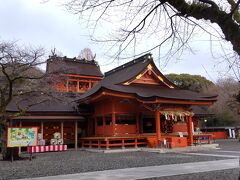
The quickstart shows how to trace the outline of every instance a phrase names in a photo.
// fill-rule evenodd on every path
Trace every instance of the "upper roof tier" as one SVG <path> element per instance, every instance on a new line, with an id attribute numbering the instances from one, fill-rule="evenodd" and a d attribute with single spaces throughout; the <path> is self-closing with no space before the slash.
<path id="1" fill-rule="evenodd" d="M 101 71 L 99 66 L 96 61 L 92 60 L 93 61 L 82 60 L 75 58 L 69 58 L 65 56 L 63 57 L 54 56 L 50 56 L 48 60 L 47 61 L 47 68 L 46 72 L 49 73 L 58 73 L 67 74 L 80 75 L 87 76 L 102 77 L 103 75 Z"/>
<path id="2" fill-rule="evenodd" d="M 154 62 L 152 58 L 151 54 L 147 54 L 118 67 L 110 71 L 105 73 L 105 76 L 94 88 L 82 95 L 80 101 L 83 102 L 86 100 L 91 100 L 91 97 L 102 92 L 106 91 L 110 91 L 113 93 L 122 93 L 134 96 L 138 99 L 145 101 L 151 101 L 159 99 L 179 100 L 190 101 L 197 101 L 212 102 L 216 101 L 217 95 L 209 95 L 198 93 L 192 91 L 179 89 L 177 86 L 170 81 L 159 71 Z"/>

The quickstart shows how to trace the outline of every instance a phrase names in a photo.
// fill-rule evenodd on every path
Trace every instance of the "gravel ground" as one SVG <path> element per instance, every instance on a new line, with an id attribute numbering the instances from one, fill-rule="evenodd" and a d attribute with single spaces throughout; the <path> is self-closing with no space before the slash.
<path id="1" fill-rule="evenodd" d="M 110 153 L 112 154 L 97 153 L 93 153 L 84 151 L 68 151 L 64 152 L 47 153 L 37 154 L 36 158 L 31 161 L 27 160 L 15 161 L 12 163 L 8 161 L 0 161 L 0 179 L 13 179 L 44 176 L 64 174 L 78 173 L 82 172 L 103 170 L 146 166 L 162 165 L 171 164 L 193 162 L 205 161 L 214 160 L 219 160 L 224 158 L 214 157 L 200 156 L 184 155 L 172 153 L 160 154 L 161 153 L 138 152 Z"/>
<path id="2" fill-rule="evenodd" d="M 229 139 L 227 140 L 216 140 L 216 143 L 218 143 L 220 148 L 223 150 L 236 151 L 240 151 L 240 142 L 238 140 L 234 139 Z"/>
<path id="3" fill-rule="evenodd" d="M 36 159 L 31 160 L 33 161 L 25 160 L 15 161 L 12 163 L 8 161 L 0 161 L 0 179 L 13 179 L 35 177 L 54 175 L 77 173 L 83 172 L 104 170 L 136 167 L 160 165 L 175 164 L 204 161 L 226 159 L 226 158 L 215 157 L 209 156 L 200 156 L 186 155 L 171 153 L 162 154 L 158 153 L 140 152 L 136 152 L 114 153 L 110 154 L 98 153 L 94 153 L 83 151 L 65 151 L 67 152 L 44 153 L 36 155 Z M 209 172 L 180 175 L 167 177 L 155 178 L 150 179 L 169 180 L 183 180 L 187 179 L 202 180 L 208 179 L 215 180 L 229 180 L 227 179 L 233 180 L 238 179 L 239 169 L 232 169 L 228 170 L 216 171 Z M 230 151 L 236 151 L 240 150 L 240 143 L 236 140 L 218 140 L 217 143 L 219 143 L 221 150 Z M 214 151 L 209 151 L 209 153 L 214 153 Z"/>
<path id="4" fill-rule="evenodd" d="M 147 180 L 238 180 L 239 176 L 239 169 L 228 169 L 230 170 L 213 171 L 209 172 L 197 173 L 182 175 L 171 176 L 167 177 L 162 177 L 154 178 L 144 179 Z"/>

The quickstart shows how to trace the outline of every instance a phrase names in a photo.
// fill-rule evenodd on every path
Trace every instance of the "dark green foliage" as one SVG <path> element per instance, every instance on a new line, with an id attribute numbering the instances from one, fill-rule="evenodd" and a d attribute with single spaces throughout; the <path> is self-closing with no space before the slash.
<path id="1" fill-rule="evenodd" d="M 228 109 L 222 111 L 217 113 L 215 117 L 209 118 L 209 120 L 208 120 L 206 125 L 209 127 L 210 126 L 214 126 L 212 127 L 219 126 L 231 126 L 235 124 L 236 124 L 236 117 L 234 117 L 234 114 Z"/>
<path id="2" fill-rule="evenodd" d="M 199 75 L 181 74 L 169 74 L 165 76 L 180 88 L 183 89 L 190 90 L 198 92 L 200 92 L 210 86 L 212 86 L 215 84 L 204 77 Z"/>

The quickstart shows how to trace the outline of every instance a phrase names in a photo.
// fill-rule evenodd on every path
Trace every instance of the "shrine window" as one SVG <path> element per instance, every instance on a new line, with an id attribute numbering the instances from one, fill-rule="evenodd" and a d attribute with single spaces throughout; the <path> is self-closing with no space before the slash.
<path id="1" fill-rule="evenodd" d="M 69 81 L 68 84 L 68 91 L 71 92 L 76 92 L 77 85 L 77 81 Z"/>
<path id="2" fill-rule="evenodd" d="M 108 114 L 110 115 L 106 115 L 105 118 L 105 124 L 108 125 L 112 125 L 112 114 Z"/>
<path id="3" fill-rule="evenodd" d="M 82 92 L 86 92 L 89 88 L 89 82 L 79 82 L 79 91 Z"/>
<path id="4" fill-rule="evenodd" d="M 97 126 L 103 126 L 103 117 L 102 116 L 98 116 L 97 118 L 96 116 Z"/>
<path id="5" fill-rule="evenodd" d="M 131 125 L 135 125 L 136 123 L 136 117 L 135 115 L 123 114 L 117 114 L 116 117 L 116 124 L 120 124 Z"/>

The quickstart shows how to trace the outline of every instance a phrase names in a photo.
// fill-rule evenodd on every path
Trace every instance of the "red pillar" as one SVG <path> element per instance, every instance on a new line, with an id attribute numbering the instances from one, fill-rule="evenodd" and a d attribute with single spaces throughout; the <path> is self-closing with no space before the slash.
<path id="1" fill-rule="evenodd" d="M 87 120 L 87 136 L 90 136 L 90 127 L 91 119 L 89 117 Z"/>
<path id="2" fill-rule="evenodd" d="M 116 115 L 114 111 L 112 114 L 112 124 L 113 132 L 113 136 L 115 136 L 115 135 L 116 131 L 115 133 L 116 125 Z"/>
<path id="3" fill-rule="evenodd" d="M 140 125 L 139 118 L 139 113 L 137 111 L 136 120 L 136 133 L 139 134 L 140 134 L 140 127 L 139 129 Z"/>
<path id="4" fill-rule="evenodd" d="M 160 139 L 161 141 L 161 134 L 160 119 L 160 112 L 159 111 L 155 111 L 155 115 L 156 127 L 156 131 L 157 145 L 159 141 Z"/>
<path id="5" fill-rule="evenodd" d="M 75 150 L 79 149 L 78 148 L 78 122 L 76 119 L 75 124 Z"/>
<path id="6" fill-rule="evenodd" d="M 116 130 L 116 119 L 115 106 L 115 102 L 113 99 L 111 103 L 112 103 L 112 126 L 113 130 L 112 128 L 113 135 L 114 137 L 116 133 L 115 128 Z"/>
<path id="7" fill-rule="evenodd" d="M 192 121 L 192 117 L 190 116 L 188 116 L 187 126 L 188 134 L 188 144 L 189 146 L 193 145 L 193 136 Z"/>
<path id="8" fill-rule="evenodd" d="M 95 129 L 94 136 L 98 136 L 97 131 L 97 119 L 95 115 L 94 119 L 94 123 L 95 121 L 94 126 L 95 126 L 94 129 Z"/>

